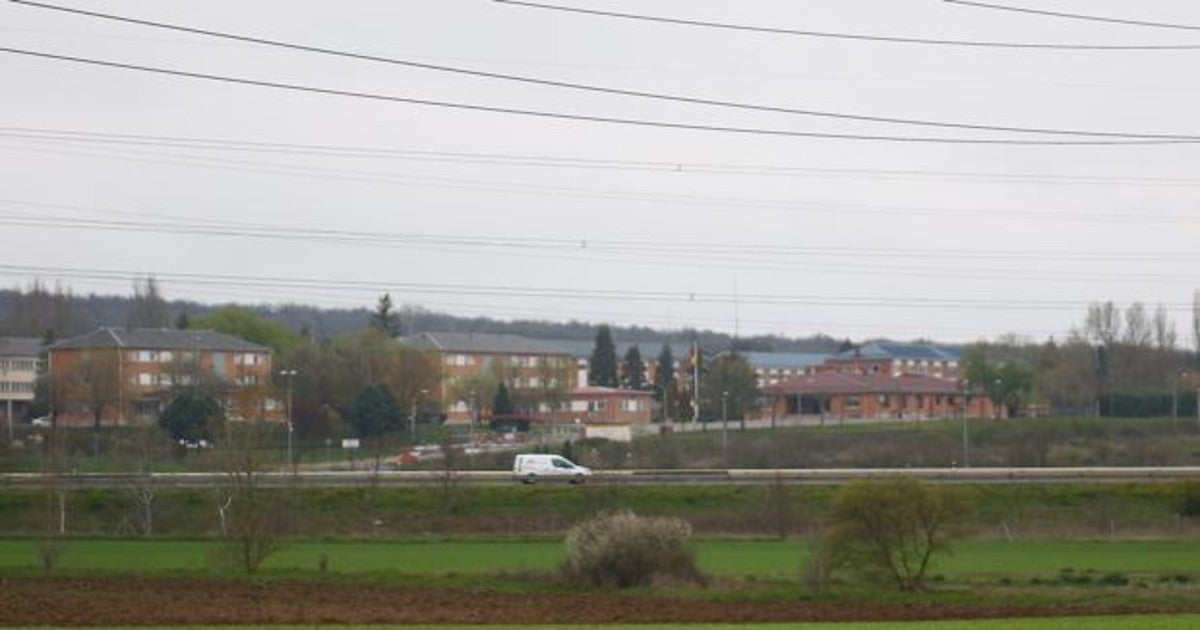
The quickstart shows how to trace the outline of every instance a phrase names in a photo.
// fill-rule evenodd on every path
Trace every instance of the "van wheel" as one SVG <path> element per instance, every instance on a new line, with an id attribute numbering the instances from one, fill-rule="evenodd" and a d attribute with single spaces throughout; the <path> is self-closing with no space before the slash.
<path id="1" fill-rule="evenodd" d="M 572 478 L 571 483 L 576 485 L 580 485 L 586 483 L 586 476 L 577 474 Z"/>
<path id="2" fill-rule="evenodd" d="M 536 475 L 531 473 L 522 478 L 522 483 L 528 485 L 536 483 Z"/>

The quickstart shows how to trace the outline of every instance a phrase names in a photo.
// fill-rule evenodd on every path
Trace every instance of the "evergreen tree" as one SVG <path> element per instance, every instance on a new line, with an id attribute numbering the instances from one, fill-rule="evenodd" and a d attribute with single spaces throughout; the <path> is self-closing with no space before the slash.
<path id="1" fill-rule="evenodd" d="M 161 413 L 158 422 L 160 427 L 174 440 L 185 440 L 189 441 L 206 440 L 211 442 L 220 431 L 225 419 L 225 413 L 219 402 L 213 396 L 193 387 L 188 387 L 175 396 Z"/>
<path id="2" fill-rule="evenodd" d="M 503 382 L 500 382 L 496 389 L 496 393 L 493 400 L 493 415 L 502 415 L 513 414 L 515 411 L 515 406 L 507 387 Z"/>
<path id="3" fill-rule="evenodd" d="M 601 325 L 596 336 L 595 345 L 589 363 L 589 373 L 588 384 L 593 386 L 608 387 L 614 387 L 618 386 L 617 375 L 617 363 L 616 352 L 610 329 L 607 325 Z"/>
<path id="4" fill-rule="evenodd" d="M 645 366 L 641 356 L 639 347 L 635 345 L 629 348 L 624 358 L 622 373 L 622 384 L 624 388 L 635 390 L 643 390 L 646 386 Z"/>
<path id="5" fill-rule="evenodd" d="M 175 321 L 175 328 L 179 330 L 185 330 L 189 328 L 190 324 L 189 316 L 187 314 L 186 310 L 180 312 Z"/>
<path id="6" fill-rule="evenodd" d="M 400 332 L 400 323 L 398 314 L 394 310 L 394 306 L 390 294 L 385 293 L 379 298 L 376 309 L 371 315 L 370 326 L 375 329 L 385 333 L 390 337 L 396 337 Z"/>
<path id="7" fill-rule="evenodd" d="M 675 385 L 674 362 L 673 354 L 669 345 L 664 343 L 658 356 L 654 384 L 654 397 L 661 404 L 664 419 L 670 417 L 670 409 L 673 403 L 672 393 Z"/>
<path id="8" fill-rule="evenodd" d="M 381 384 L 376 383 L 362 390 L 356 398 L 351 409 L 350 422 L 357 435 L 364 438 L 380 435 L 400 424 L 403 414 L 402 409 L 388 388 Z"/>

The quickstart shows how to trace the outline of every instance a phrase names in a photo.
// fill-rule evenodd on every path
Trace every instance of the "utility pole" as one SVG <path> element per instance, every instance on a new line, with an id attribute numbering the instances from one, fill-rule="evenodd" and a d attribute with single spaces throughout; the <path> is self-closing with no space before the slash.
<path id="1" fill-rule="evenodd" d="M 964 381 L 961 418 L 962 422 L 962 440 L 963 462 L 963 468 L 970 468 L 969 451 L 969 439 L 967 417 L 968 398 L 970 390 L 970 386 L 969 381 Z"/>
<path id="2" fill-rule="evenodd" d="M 722 452 L 723 462 L 726 468 L 728 468 L 728 432 L 727 411 L 728 391 L 722 391 L 721 397 L 722 401 Z"/>
<path id="3" fill-rule="evenodd" d="M 701 359 L 699 349 L 698 340 L 695 340 L 693 350 L 693 376 L 694 380 L 693 393 L 693 423 L 699 422 L 700 413 L 700 369 L 699 364 Z"/>
<path id="4" fill-rule="evenodd" d="M 293 451 L 293 435 L 294 431 L 293 412 L 293 379 L 297 372 L 293 368 L 279 371 L 280 375 L 286 378 L 287 384 L 287 400 L 286 404 L 287 422 L 287 466 L 295 470 L 294 466 Z"/>

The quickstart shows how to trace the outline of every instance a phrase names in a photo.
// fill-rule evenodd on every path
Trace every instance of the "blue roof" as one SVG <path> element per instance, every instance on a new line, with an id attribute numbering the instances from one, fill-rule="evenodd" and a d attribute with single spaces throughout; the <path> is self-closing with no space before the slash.
<path id="1" fill-rule="evenodd" d="M 739 354 L 754 368 L 785 368 L 800 369 L 822 364 L 830 355 L 822 353 L 795 353 L 773 352 L 740 352 Z"/>
<path id="2" fill-rule="evenodd" d="M 961 353 L 957 348 L 927 344 L 912 344 L 881 342 L 871 342 L 855 350 L 849 350 L 839 353 L 836 358 L 843 360 L 858 358 L 941 361 L 959 361 Z"/>

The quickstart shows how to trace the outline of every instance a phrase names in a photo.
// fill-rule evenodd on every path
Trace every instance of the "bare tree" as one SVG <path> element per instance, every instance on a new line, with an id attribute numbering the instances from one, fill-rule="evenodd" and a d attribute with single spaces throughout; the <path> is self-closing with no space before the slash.
<path id="1" fill-rule="evenodd" d="M 1153 317 L 1152 324 L 1155 347 L 1161 351 L 1169 351 L 1175 348 L 1178 338 L 1174 322 L 1169 320 L 1167 311 L 1163 305 L 1159 304 L 1156 308 Z"/>
<path id="2" fill-rule="evenodd" d="M 1094 303 L 1089 305 L 1085 322 L 1085 332 L 1088 339 L 1107 347 L 1111 347 L 1119 338 L 1121 327 L 1121 314 L 1112 301 L 1101 303 Z"/>
<path id="3" fill-rule="evenodd" d="M 1153 336 L 1153 330 L 1144 305 L 1140 302 L 1135 302 L 1125 310 L 1125 333 L 1123 341 L 1130 346 L 1137 347 L 1149 347 Z"/>
<path id="4" fill-rule="evenodd" d="M 132 328 L 167 328 L 170 323 L 166 301 L 162 296 L 156 280 L 152 275 L 147 277 L 135 280 L 133 284 L 133 295 L 127 304 L 126 326 Z"/>
<path id="5" fill-rule="evenodd" d="M 1200 290 L 1195 290 L 1194 294 L 1192 320 L 1193 338 L 1196 357 L 1200 358 Z"/>
<path id="6" fill-rule="evenodd" d="M 89 350 L 82 362 L 68 373 L 76 380 L 75 389 L 89 409 L 93 418 L 93 456 L 98 456 L 100 451 L 99 436 L 101 425 L 106 412 L 111 412 L 119 418 L 123 411 L 124 390 L 125 384 L 121 375 L 119 349 L 109 350 Z"/>
<path id="7" fill-rule="evenodd" d="M 289 511 L 286 499 L 290 495 L 287 489 L 264 487 L 263 477 L 266 473 L 266 466 L 261 457 L 265 443 L 265 428 L 258 425 L 250 425 L 227 431 L 220 454 L 228 478 L 223 502 L 221 491 L 217 494 L 218 510 L 227 543 L 223 549 L 227 559 L 250 575 L 256 573 L 262 562 L 279 548 L 286 528 Z"/>

